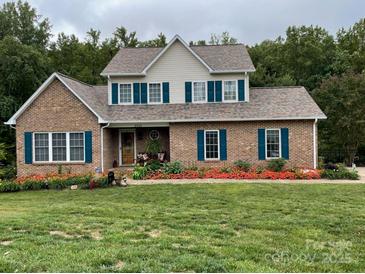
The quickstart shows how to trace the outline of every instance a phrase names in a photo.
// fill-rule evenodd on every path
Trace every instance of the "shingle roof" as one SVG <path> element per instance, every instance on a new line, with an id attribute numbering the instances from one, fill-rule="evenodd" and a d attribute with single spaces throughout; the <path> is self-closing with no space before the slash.
<path id="1" fill-rule="evenodd" d="M 75 92 L 106 121 L 111 122 L 129 123 L 148 122 L 173 122 L 196 121 L 229 121 L 272 120 L 309 119 L 325 119 L 326 117 L 304 87 L 250 88 L 250 102 L 223 103 L 185 104 L 138 105 L 115 105 L 109 106 L 108 101 L 107 86 L 91 86 L 72 79 L 66 76 L 60 75 L 70 88 Z"/>
<path id="2" fill-rule="evenodd" d="M 196 46 L 189 46 L 213 71 L 254 71 L 255 69 L 250 57 L 245 46 L 242 44 L 237 44 L 235 45 L 218 45 Z M 143 71 L 164 48 L 121 48 L 111 61 L 105 68 L 102 73 L 102 75 L 120 73 L 136 73 L 134 74 L 142 73 Z"/>

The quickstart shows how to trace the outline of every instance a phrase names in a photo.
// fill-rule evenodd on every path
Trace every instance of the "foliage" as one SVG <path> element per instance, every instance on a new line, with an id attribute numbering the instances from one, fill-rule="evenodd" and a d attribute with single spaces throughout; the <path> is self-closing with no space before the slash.
<path id="1" fill-rule="evenodd" d="M 321 171 L 321 177 L 324 178 L 333 180 L 336 179 L 341 179 L 358 180 L 360 177 L 356 170 L 350 170 L 348 169 L 344 166 L 340 164 L 336 164 L 338 165 L 328 165 L 327 168 Z"/>
<path id="2" fill-rule="evenodd" d="M 16 168 L 14 166 L 10 165 L 9 166 L 5 166 L 1 167 L 0 165 L 0 180 L 11 180 L 15 178 L 16 176 Z"/>
<path id="3" fill-rule="evenodd" d="M 161 144 L 160 140 L 153 140 L 149 139 L 146 144 L 145 151 L 150 154 L 155 155 L 160 152 L 161 152 Z"/>
<path id="4" fill-rule="evenodd" d="M 278 158 L 280 159 L 273 159 L 268 161 L 268 165 L 267 165 L 269 170 L 273 171 L 278 172 L 282 171 L 286 163 L 286 160 L 282 158 Z"/>
<path id="5" fill-rule="evenodd" d="M 238 160 L 234 162 L 234 165 L 239 168 L 246 172 L 248 172 L 252 166 L 252 164 L 246 161 L 240 160 Z"/>
<path id="6" fill-rule="evenodd" d="M 171 162 L 163 163 L 162 170 L 163 173 L 168 174 L 178 174 L 182 172 L 183 171 L 183 167 L 181 163 L 182 162 L 176 161 L 175 162 Z"/>
<path id="7" fill-rule="evenodd" d="M 144 179 L 148 172 L 148 168 L 149 167 L 145 166 L 136 165 L 134 168 L 132 175 L 132 178 L 135 180 L 139 180 Z"/>
<path id="8" fill-rule="evenodd" d="M 321 149 L 330 149 L 334 147 L 342 148 L 345 154 L 345 161 L 348 166 L 354 162 L 354 158 L 360 144 L 365 143 L 365 91 L 365 72 L 361 74 L 356 74 L 349 72 L 339 76 L 334 76 L 322 82 L 321 86 L 315 90 L 313 94 L 316 100 L 328 118 L 319 124 L 319 132 L 320 140 L 326 140 L 326 142 L 320 141 Z"/>
<path id="9" fill-rule="evenodd" d="M 231 173 L 232 172 L 232 168 L 227 166 L 222 167 L 220 170 L 222 173 Z"/>
<path id="10" fill-rule="evenodd" d="M 0 181 L 0 193 L 3 192 L 16 192 L 21 190 L 21 188 L 17 183 L 10 181 Z"/>
<path id="11" fill-rule="evenodd" d="M 147 164 L 148 169 L 151 171 L 156 171 L 160 169 L 161 168 L 161 164 L 159 160 L 153 159 L 154 160 L 150 160 Z"/>

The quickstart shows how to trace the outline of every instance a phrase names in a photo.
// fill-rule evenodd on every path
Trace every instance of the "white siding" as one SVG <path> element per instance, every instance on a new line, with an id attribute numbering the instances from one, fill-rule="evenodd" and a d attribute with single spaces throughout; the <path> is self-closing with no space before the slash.
<path id="1" fill-rule="evenodd" d="M 246 85 L 245 87 L 246 91 L 246 101 L 248 98 L 248 76 L 242 73 L 230 74 L 210 74 L 207 68 L 185 48 L 181 42 L 177 40 L 171 46 L 156 62 L 147 72 L 146 77 L 111 77 L 112 82 L 128 83 L 133 82 L 170 82 L 170 103 L 185 103 L 185 81 L 203 81 L 214 80 L 245 79 Z"/>

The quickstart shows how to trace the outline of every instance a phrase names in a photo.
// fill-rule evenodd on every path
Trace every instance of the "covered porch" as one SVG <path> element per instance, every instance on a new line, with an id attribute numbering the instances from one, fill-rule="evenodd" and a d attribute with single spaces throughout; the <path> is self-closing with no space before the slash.
<path id="1" fill-rule="evenodd" d="M 118 125 L 110 125 L 103 129 L 103 152 L 104 172 L 111 168 L 132 166 L 138 162 L 142 163 L 149 160 L 154 159 L 165 162 L 170 160 L 170 137 L 168 125 L 148 125 L 143 125 L 126 126 Z"/>

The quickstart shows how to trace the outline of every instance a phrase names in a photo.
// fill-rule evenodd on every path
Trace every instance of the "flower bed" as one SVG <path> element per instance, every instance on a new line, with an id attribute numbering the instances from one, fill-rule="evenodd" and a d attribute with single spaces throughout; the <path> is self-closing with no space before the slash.
<path id="1" fill-rule="evenodd" d="M 291 180 L 298 179 L 305 179 L 309 180 L 314 179 L 321 179 L 319 170 L 314 170 L 305 169 L 307 170 L 289 171 L 282 171 L 278 172 L 266 170 L 262 172 L 258 172 L 255 170 L 247 171 L 249 172 L 242 171 L 237 168 L 233 168 L 228 172 L 224 170 L 217 168 L 210 168 L 212 169 L 189 170 L 185 170 L 180 173 L 176 174 L 167 174 L 160 170 L 152 172 L 148 172 L 144 179 L 150 179 L 154 180 L 161 179 L 268 179 L 272 180 L 283 179 L 287 179 Z"/>

